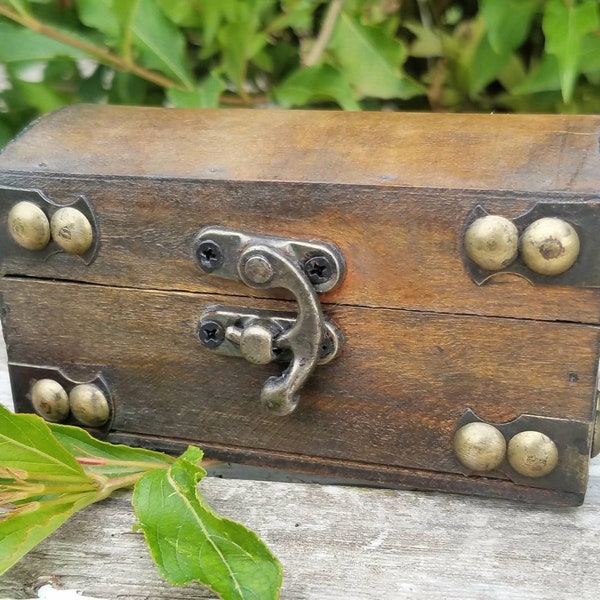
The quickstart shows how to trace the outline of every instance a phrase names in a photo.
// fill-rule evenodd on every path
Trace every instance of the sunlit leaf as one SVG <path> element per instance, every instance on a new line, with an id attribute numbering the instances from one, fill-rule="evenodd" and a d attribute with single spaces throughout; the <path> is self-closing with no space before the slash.
<path id="1" fill-rule="evenodd" d="M 166 18 L 155 0 L 139 0 L 134 17 L 132 27 L 134 43 L 143 56 L 147 66 L 154 68 L 169 76 L 175 77 L 178 82 L 191 89 L 193 88 L 193 79 L 185 50 L 185 40 L 179 29 L 170 21 Z"/>
<path id="2" fill-rule="evenodd" d="M 582 39 L 585 35 L 594 31 L 599 28 L 599 12 L 597 0 L 584 0 L 580 3 L 572 1 L 556 0 L 548 0 L 545 7 L 543 22 L 543 29 L 546 40 L 546 52 L 557 57 L 563 98 L 567 104 L 572 98 L 575 85 L 579 73 L 578 68 L 581 58 Z"/>
<path id="3" fill-rule="evenodd" d="M 378 28 L 362 25 L 358 20 L 344 11 L 340 16 L 331 41 L 330 46 L 336 62 L 340 65 L 351 86 L 363 97 L 370 96 L 381 98 L 409 98 L 423 92 L 423 88 L 404 77 L 401 71 L 401 67 L 407 55 L 406 51 L 402 43 L 396 39 L 382 35 Z"/>
<path id="4" fill-rule="evenodd" d="M 195 581 L 199 581 L 228 600 L 277 600 L 282 576 L 281 566 L 257 535 L 236 522 L 217 516 L 199 494 L 197 483 L 206 474 L 198 465 L 203 455 L 197 448 L 191 447 L 166 471 L 150 472 L 143 476 L 135 487 L 133 499 L 134 510 L 153 557 L 162 576 L 173 585 L 181 585 Z"/>
<path id="5" fill-rule="evenodd" d="M 277 103 L 284 107 L 301 106 L 316 102 L 335 102 L 342 108 L 346 110 L 360 110 L 360 106 L 353 97 L 353 91 L 344 73 L 327 64 L 322 64 L 298 70 L 291 75 L 272 90 L 273 97 Z"/>
<path id="6" fill-rule="evenodd" d="M 540 7 L 540 0 L 480 0 L 480 9 L 487 27 L 489 41 L 492 48 L 498 55 L 504 55 L 518 48 L 527 38 L 533 17 Z"/>
<path id="7" fill-rule="evenodd" d="M 89 56 L 83 51 L 30 30 L 25 29 L 9 23 L 0 21 L 0 63 L 8 63 L 22 61 L 38 61 L 48 60 L 58 56 L 66 56 L 76 58 L 83 58 Z"/>
<path id="8" fill-rule="evenodd" d="M 175 107 L 193 108 L 194 107 L 206 107 L 211 108 L 218 107 L 220 98 L 227 87 L 222 78 L 214 74 L 211 74 L 200 82 L 195 89 L 189 92 L 172 88 L 168 91 L 167 95 Z"/>
<path id="9" fill-rule="evenodd" d="M 87 472 L 91 472 L 109 477 L 113 477 L 147 470 L 151 468 L 165 468 L 174 462 L 173 458 L 165 454 L 149 450 L 104 442 L 93 437 L 86 431 L 78 427 L 52 423 L 48 424 L 55 439 L 84 465 Z"/>

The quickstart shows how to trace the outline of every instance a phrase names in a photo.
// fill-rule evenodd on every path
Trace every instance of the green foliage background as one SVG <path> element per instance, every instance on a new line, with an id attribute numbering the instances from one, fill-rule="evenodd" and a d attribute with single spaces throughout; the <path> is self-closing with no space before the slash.
<path id="1" fill-rule="evenodd" d="M 39 114 L 73 102 L 102 102 L 186 107 L 245 106 L 318 107 L 354 110 L 510 111 L 527 112 L 600 112 L 600 39 L 599 0 L 48 0 L 0 0 L 0 146 Z"/>

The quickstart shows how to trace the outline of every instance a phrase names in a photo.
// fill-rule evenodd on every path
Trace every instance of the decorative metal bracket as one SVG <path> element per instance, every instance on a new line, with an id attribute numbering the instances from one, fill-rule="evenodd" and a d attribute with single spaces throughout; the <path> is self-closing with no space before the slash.
<path id="1" fill-rule="evenodd" d="M 98 223 L 93 209 L 87 198 L 82 195 L 75 195 L 69 204 L 59 204 L 39 190 L 2 187 L 0 189 L 0 222 L 5 224 L 8 235 L 0 234 L 0 261 L 15 258 L 34 258 L 44 262 L 57 253 L 66 253 L 80 258 L 85 265 L 90 265 L 96 258 L 100 245 Z"/>
<path id="2" fill-rule="evenodd" d="M 466 271 L 476 284 L 482 285 L 498 274 L 507 273 L 521 276 L 534 285 L 552 285 L 594 288 L 600 287 L 600 255 L 598 251 L 597 237 L 600 230 L 600 202 L 594 200 L 585 202 L 537 202 L 529 210 L 513 219 L 503 219 L 510 227 L 514 227 L 515 236 L 511 243 L 515 244 L 513 258 L 506 260 L 507 264 L 493 269 L 485 268 L 469 255 L 468 249 L 464 248 L 463 257 Z M 523 252 L 523 248 L 528 228 L 545 220 L 562 221 L 574 230 L 579 243 L 573 265 L 563 272 L 552 274 L 532 268 Z M 461 238 L 466 243 L 466 235 L 471 226 L 477 221 L 491 215 L 482 205 L 476 205 L 466 218 Z M 489 240 L 482 239 L 484 253 L 498 251 L 501 245 L 509 241 L 493 235 L 492 230 L 482 232 L 490 236 Z M 554 250 L 564 252 L 566 248 L 554 247 L 557 241 L 550 234 L 545 248 L 543 242 L 538 249 L 543 254 L 547 250 L 551 256 Z"/>
<path id="3" fill-rule="evenodd" d="M 298 303 L 298 316 L 268 311 L 256 311 L 226 307 L 211 307 L 202 315 L 198 330 L 199 337 L 204 346 L 216 352 L 230 356 L 241 356 L 255 364 L 266 364 L 276 360 L 289 360 L 289 366 L 279 377 L 269 377 L 262 389 L 261 402 L 270 411 L 279 415 L 289 414 L 296 408 L 299 399 L 298 392 L 318 365 L 337 357 L 343 342 L 343 337 L 338 327 L 331 321 L 324 318 L 317 292 L 329 291 L 343 279 L 345 264 L 339 249 L 332 244 L 321 242 L 304 242 L 269 236 L 256 236 L 220 227 L 208 227 L 201 230 L 194 245 L 195 254 L 202 270 L 216 276 L 241 282 L 254 289 L 285 288 L 294 295 Z"/>

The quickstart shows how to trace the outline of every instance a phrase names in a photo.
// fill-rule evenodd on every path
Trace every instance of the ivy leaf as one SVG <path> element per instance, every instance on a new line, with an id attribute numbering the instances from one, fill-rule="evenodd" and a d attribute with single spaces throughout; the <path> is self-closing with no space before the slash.
<path id="1" fill-rule="evenodd" d="M 558 62 L 563 100 L 567 103 L 572 99 L 575 85 L 578 75 L 578 68 L 581 56 L 582 37 L 598 29 L 599 23 L 598 4 L 597 0 L 585 0 L 581 3 L 569 2 L 562 0 L 549 0 L 546 5 L 543 20 L 543 29 L 546 40 L 545 48 L 547 53 L 556 56 Z"/>
<path id="2" fill-rule="evenodd" d="M 322 64 L 309 67 L 296 71 L 271 91 L 275 101 L 284 107 L 303 106 L 314 102 L 333 101 L 340 105 L 345 110 L 360 110 L 358 103 L 354 100 L 353 91 L 344 74 L 328 64 Z"/>
<path id="3" fill-rule="evenodd" d="M 532 20 L 540 5 L 539 0 L 484 0 L 480 0 L 480 10 L 486 24 L 490 45 L 497 54 L 506 54 L 515 50 L 526 40 Z"/>
<path id="4" fill-rule="evenodd" d="M 133 506 L 151 553 L 162 576 L 173 585 L 181 585 L 194 581 L 199 581 L 227 600 L 277 600 L 282 577 L 281 566 L 255 533 L 249 531 L 240 524 L 217 516 L 200 496 L 197 483 L 207 473 L 197 465 L 202 458 L 202 451 L 191 446 L 167 471 L 155 471 L 145 474 L 136 485 L 133 497 Z"/>
<path id="5" fill-rule="evenodd" d="M 350 83 L 362 97 L 399 98 L 406 99 L 425 92 L 420 85 L 402 75 L 400 68 L 407 56 L 404 45 L 394 38 L 383 35 L 380 29 L 363 25 L 356 19 L 346 13 L 342 13 L 335 28 L 330 44 L 334 56 Z"/>

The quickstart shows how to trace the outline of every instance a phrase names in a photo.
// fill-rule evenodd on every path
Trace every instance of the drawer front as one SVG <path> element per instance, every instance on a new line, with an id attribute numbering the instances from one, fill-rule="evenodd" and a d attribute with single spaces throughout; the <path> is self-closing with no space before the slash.
<path id="1" fill-rule="evenodd" d="M 268 376 L 276 374 L 282 367 L 252 365 L 241 359 L 215 355 L 202 347 L 197 336 L 198 321 L 206 307 L 228 300 L 225 296 L 140 290 L 5 277 L 2 282 L 5 336 L 9 342 L 9 361 L 14 365 L 54 367 L 75 381 L 88 381 L 101 374 L 112 395 L 113 412 L 110 427 L 112 438 L 143 442 L 143 438 L 169 438 L 172 443 L 194 441 L 220 455 L 280 466 L 321 469 L 342 476 L 354 463 L 364 466 L 353 475 L 397 485 L 416 485 L 410 478 L 421 472 L 420 486 L 473 489 L 453 446 L 455 433 L 471 410 L 476 419 L 499 427 L 524 415 L 536 417 L 511 432 L 536 429 L 553 435 L 560 461 L 552 474 L 542 477 L 521 477 L 507 461 L 476 480 L 482 494 L 513 495 L 529 490 L 537 500 L 550 488 L 557 502 L 583 498 L 593 428 L 599 328 L 587 325 L 338 306 L 328 311 L 345 332 L 347 343 L 338 359 L 320 367 L 302 389 L 299 407 L 288 417 L 269 416 L 259 405 L 260 388 Z M 293 308 L 285 303 L 254 299 L 249 303 L 269 309 Z M 16 402 L 21 410 L 32 410 L 22 381 Z M 14 377 L 19 378 L 19 368 L 13 365 Z"/>

